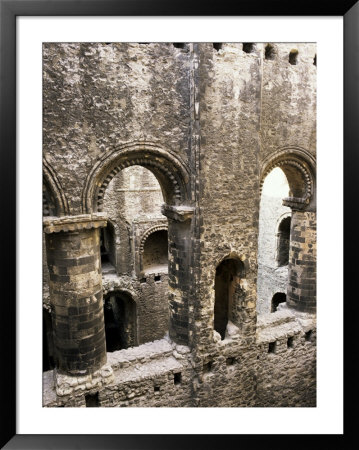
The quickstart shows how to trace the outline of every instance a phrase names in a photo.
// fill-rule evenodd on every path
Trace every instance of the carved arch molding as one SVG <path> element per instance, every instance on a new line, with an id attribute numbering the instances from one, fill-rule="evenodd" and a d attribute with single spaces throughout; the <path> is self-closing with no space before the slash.
<path id="1" fill-rule="evenodd" d="M 307 151 L 299 147 L 284 147 L 275 152 L 263 161 L 261 168 L 261 178 L 260 191 L 262 191 L 263 184 L 266 177 L 273 169 L 278 167 L 282 169 L 287 178 L 290 190 L 289 197 L 283 200 L 283 204 L 299 210 L 305 209 L 314 200 L 316 185 L 316 162 L 314 157 Z"/>
<path id="2" fill-rule="evenodd" d="M 51 198 L 51 201 L 54 205 L 55 209 L 55 215 L 60 216 L 69 215 L 69 209 L 68 202 L 60 182 L 57 177 L 55 171 L 49 162 L 45 159 L 43 159 L 43 184 L 48 192 L 48 194 Z M 43 199 L 44 203 L 44 209 L 47 207 L 48 210 L 52 209 L 48 203 L 49 201 L 45 195 Z"/>
<path id="3" fill-rule="evenodd" d="M 156 144 L 148 142 L 135 142 L 135 143 L 120 145 L 109 151 L 99 158 L 90 172 L 86 180 L 82 196 L 82 209 L 84 213 L 101 212 L 103 208 L 103 201 L 106 189 L 115 175 L 125 168 L 135 165 L 139 165 L 148 169 L 155 175 L 161 187 L 166 204 L 177 205 L 186 204 L 190 197 L 189 190 L 189 172 L 185 165 L 178 157 L 171 152 L 165 150 Z"/>

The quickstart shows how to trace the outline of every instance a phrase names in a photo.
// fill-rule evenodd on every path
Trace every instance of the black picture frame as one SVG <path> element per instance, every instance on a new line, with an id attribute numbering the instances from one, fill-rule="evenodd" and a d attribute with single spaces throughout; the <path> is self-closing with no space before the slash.
<path id="1" fill-rule="evenodd" d="M 359 159 L 357 147 L 359 131 L 359 3 L 355 0 L 346 0 L 334 3 L 322 1 L 304 0 L 300 2 L 245 0 L 235 3 L 224 0 L 219 3 L 211 1 L 204 3 L 192 0 L 177 2 L 163 0 L 0 0 L 1 95 L 0 100 L 0 183 L 4 203 L 3 210 L 4 214 L 1 221 L 2 237 L 0 241 L 3 266 L 1 271 L 2 277 L 3 296 L 1 304 L 1 365 L 2 397 L 1 448 L 12 449 L 98 449 L 170 449 L 197 448 L 204 445 L 208 448 L 218 448 L 226 445 L 267 444 L 280 437 L 295 438 L 299 444 L 315 443 L 319 438 L 329 438 L 342 448 L 349 440 L 355 426 L 356 414 L 346 414 L 343 435 L 225 435 L 20 435 L 16 434 L 16 252 L 16 127 L 16 17 L 21 16 L 170 16 L 286 16 L 343 16 L 344 22 L 344 204 L 345 213 L 344 235 L 348 237 L 344 242 L 344 254 L 346 259 L 356 251 L 358 238 L 355 223 L 355 181 L 359 167 Z M 352 347 L 355 315 L 354 303 L 355 295 L 351 285 L 356 278 L 354 271 L 357 266 L 352 258 L 347 263 L 344 279 L 345 292 L 348 298 L 345 304 L 345 375 L 355 374 L 356 353 Z M 347 378 L 344 392 L 345 412 L 354 403 Z M 276 447 L 282 445 L 276 441 Z"/>

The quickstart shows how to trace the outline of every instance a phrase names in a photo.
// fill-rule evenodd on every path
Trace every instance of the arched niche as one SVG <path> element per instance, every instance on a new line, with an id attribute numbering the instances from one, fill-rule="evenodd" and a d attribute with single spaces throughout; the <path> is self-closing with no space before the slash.
<path id="1" fill-rule="evenodd" d="M 189 199 L 189 173 L 185 166 L 178 157 L 156 145 L 148 142 L 136 143 L 121 145 L 110 151 L 98 160 L 87 177 L 82 197 L 82 207 L 84 213 L 88 213 L 102 211 L 104 194 L 108 185 L 116 174 L 123 169 L 134 165 L 138 165 L 146 168 L 154 174 L 160 184 L 164 199 L 167 205 L 172 205 L 174 206 L 186 204 Z"/>
<path id="2" fill-rule="evenodd" d="M 106 346 L 107 352 L 111 352 L 132 347 L 138 345 L 137 330 L 137 305 L 131 294 L 125 291 L 120 290 L 107 293 L 104 297 L 104 318 L 105 324 Z"/>
<path id="3" fill-rule="evenodd" d="M 220 334 L 222 340 L 225 339 L 227 327 L 229 321 L 238 324 L 238 311 L 241 307 L 245 294 L 242 283 L 245 277 L 245 265 L 238 257 L 228 256 L 222 260 L 220 264 L 216 267 L 214 288 L 215 290 L 214 315 L 214 330 Z"/>
<path id="4" fill-rule="evenodd" d="M 158 272 L 168 272 L 168 227 L 164 225 L 160 225 L 152 227 L 143 234 L 140 245 L 140 266 L 141 272 L 147 273 Z"/>

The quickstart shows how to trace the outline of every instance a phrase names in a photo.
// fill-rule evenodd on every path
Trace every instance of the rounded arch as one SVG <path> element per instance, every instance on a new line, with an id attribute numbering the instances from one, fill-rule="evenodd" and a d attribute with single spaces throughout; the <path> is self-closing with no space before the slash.
<path id="1" fill-rule="evenodd" d="M 57 216 L 69 215 L 69 209 L 68 202 L 62 188 L 61 184 L 56 175 L 55 171 L 47 160 L 44 157 L 43 162 L 43 184 L 48 192 L 48 193 L 51 198 L 51 202 L 53 202 L 55 207 L 55 212 Z M 49 200 L 47 198 L 44 194 L 43 199 L 45 205 L 47 204 L 49 210 L 52 209 L 49 204 Z"/>
<path id="2" fill-rule="evenodd" d="M 233 260 L 236 262 L 238 269 L 238 274 L 242 280 L 243 279 L 246 278 L 246 274 L 248 273 L 249 269 L 249 263 L 246 257 L 235 252 L 230 252 L 230 253 L 215 262 L 214 269 L 215 271 L 224 261 L 229 260 Z"/>
<path id="3" fill-rule="evenodd" d="M 167 204 L 176 205 L 185 203 L 189 198 L 188 186 L 189 178 L 189 173 L 185 166 L 178 158 L 171 153 L 163 149 L 156 144 L 148 142 L 136 142 L 134 143 L 120 145 L 105 153 L 96 163 L 87 177 L 82 197 L 82 208 L 84 213 L 88 213 L 102 211 L 104 194 L 108 185 L 116 174 L 123 169 L 135 165 L 140 165 L 150 170 L 156 177 L 161 187 L 164 199 Z"/>
<path id="4" fill-rule="evenodd" d="M 261 177 L 260 190 L 262 191 L 263 184 L 266 177 L 274 168 L 279 167 L 285 174 L 288 181 L 290 191 L 289 198 L 285 199 L 287 206 L 294 206 L 298 209 L 305 209 L 315 198 L 315 190 L 316 186 L 315 169 L 316 164 L 313 156 L 307 151 L 299 147 L 283 147 L 272 154 L 264 160 L 261 166 Z"/>
<path id="5" fill-rule="evenodd" d="M 154 226 L 145 231 L 141 238 L 139 249 L 140 254 L 142 255 L 144 251 L 144 246 L 146 241 L 150 235 L 158 231 L 168 231 L 168 226 L 164 224 L 160 225 Z"/>

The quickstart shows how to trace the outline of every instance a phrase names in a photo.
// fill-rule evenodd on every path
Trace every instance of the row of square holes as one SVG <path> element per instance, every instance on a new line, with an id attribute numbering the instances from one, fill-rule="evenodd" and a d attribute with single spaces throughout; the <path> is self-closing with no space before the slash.
<path id="1" fill-rule="evenodd" d="M 160 282 L 161 280 L 161 276 L 159 275 L 155 275 L 154 277 L 154 281 L 156 282 Z M 141 285 L 142 284 L 147 282 L 147 278 L 143 277 L 145 278 L 141 278 L 140 281 Z"/>
<path id="2" fill-rule="evenodd" d="M 268 353 L 275 353 L 276 351 L 276 341 L 272 342 L 271 341 L 268 345 Z M 293 348 L 294 341 L 294 337 L 292 336 L 287 339 L 287 348 Z M 310 342 L 312 337 L 312 330 L 310 330 L 305 333 L 305 341 Z"/>
<path id="3" fill-rule="evenodd" d="M 98 393 L 94 395 L 89 395 L 91 394 L 85 396 L 86 400 L 86 406 L 88 407 L 95 406 L 99 406 Z M 213 361 L 209 361 L 203 365 L 203 373 L 211 373 L 213 365 Z M 175 385 L 181 384 L 182 376 L 181 372 L 177 372 L 173 374 L 174 376 L 173 380 Z M 231 366 L 235 364 L 237 358 L 231 357 L 227 357 L 226 362 L 226 366 Z M 276 342 L 270 342 L 268 348 L 268 353 L 275 353 L 276 347 Z M 288 338 L 287 343 L 288 349 L 293 347 L 294 336 Z M 305 333 L 305 341 L 311 341 L 312 334 L 312 330 Z M 160 385 L 154 385 L 154 392 L 160 392 Z"/>
<path id="4" fill-rule="evenodd" d="M 265 60 L 274 60 L 276 55 L 275 48 L 271 44 L 267 44 L 265 48 Z M 298 61 L 298 50 L 292 50 L 289 54 L 288 60 L 291 65 L 297 65 Z M 251 53 L 255 51 L 255 43 L 243 43 L 243 51 L 247 53 Z M 173 43 L 174 48 L 185 49 L 186 47 L 186 43 Z M 223 48 L 223 43 L 213 43 L 213 48 L 218 51 Z M 317 63 L 317 56 L 315 55 L 313 59 L 313 63 L 316 67 Z M 147 43 L 141 43 L 144 44 L 149 44 Z"/>
<path id="5" fill-rule="evenodd" d="M 274 60 L 276 55 L 275 48 L 271 44 L 267 44 L 265 48 L 265 60 Z M 298 62 L 298 50 L 292 50 L 289 54 L 289 63 L 295 66 Z M 251 53 L 255 51 L 255 43 L 243 43 L 243 51 L 247 53 Z M 223 48 L 223 43 L 213 43 L 213 48 L 218 51 Z M 174 47 L 184 49 L 186 44 L 180 43 L 173 43 Z M 316 67 L 317 63 L 317 58 L 315 54 L 313 61 L 313 63 Z"/>

